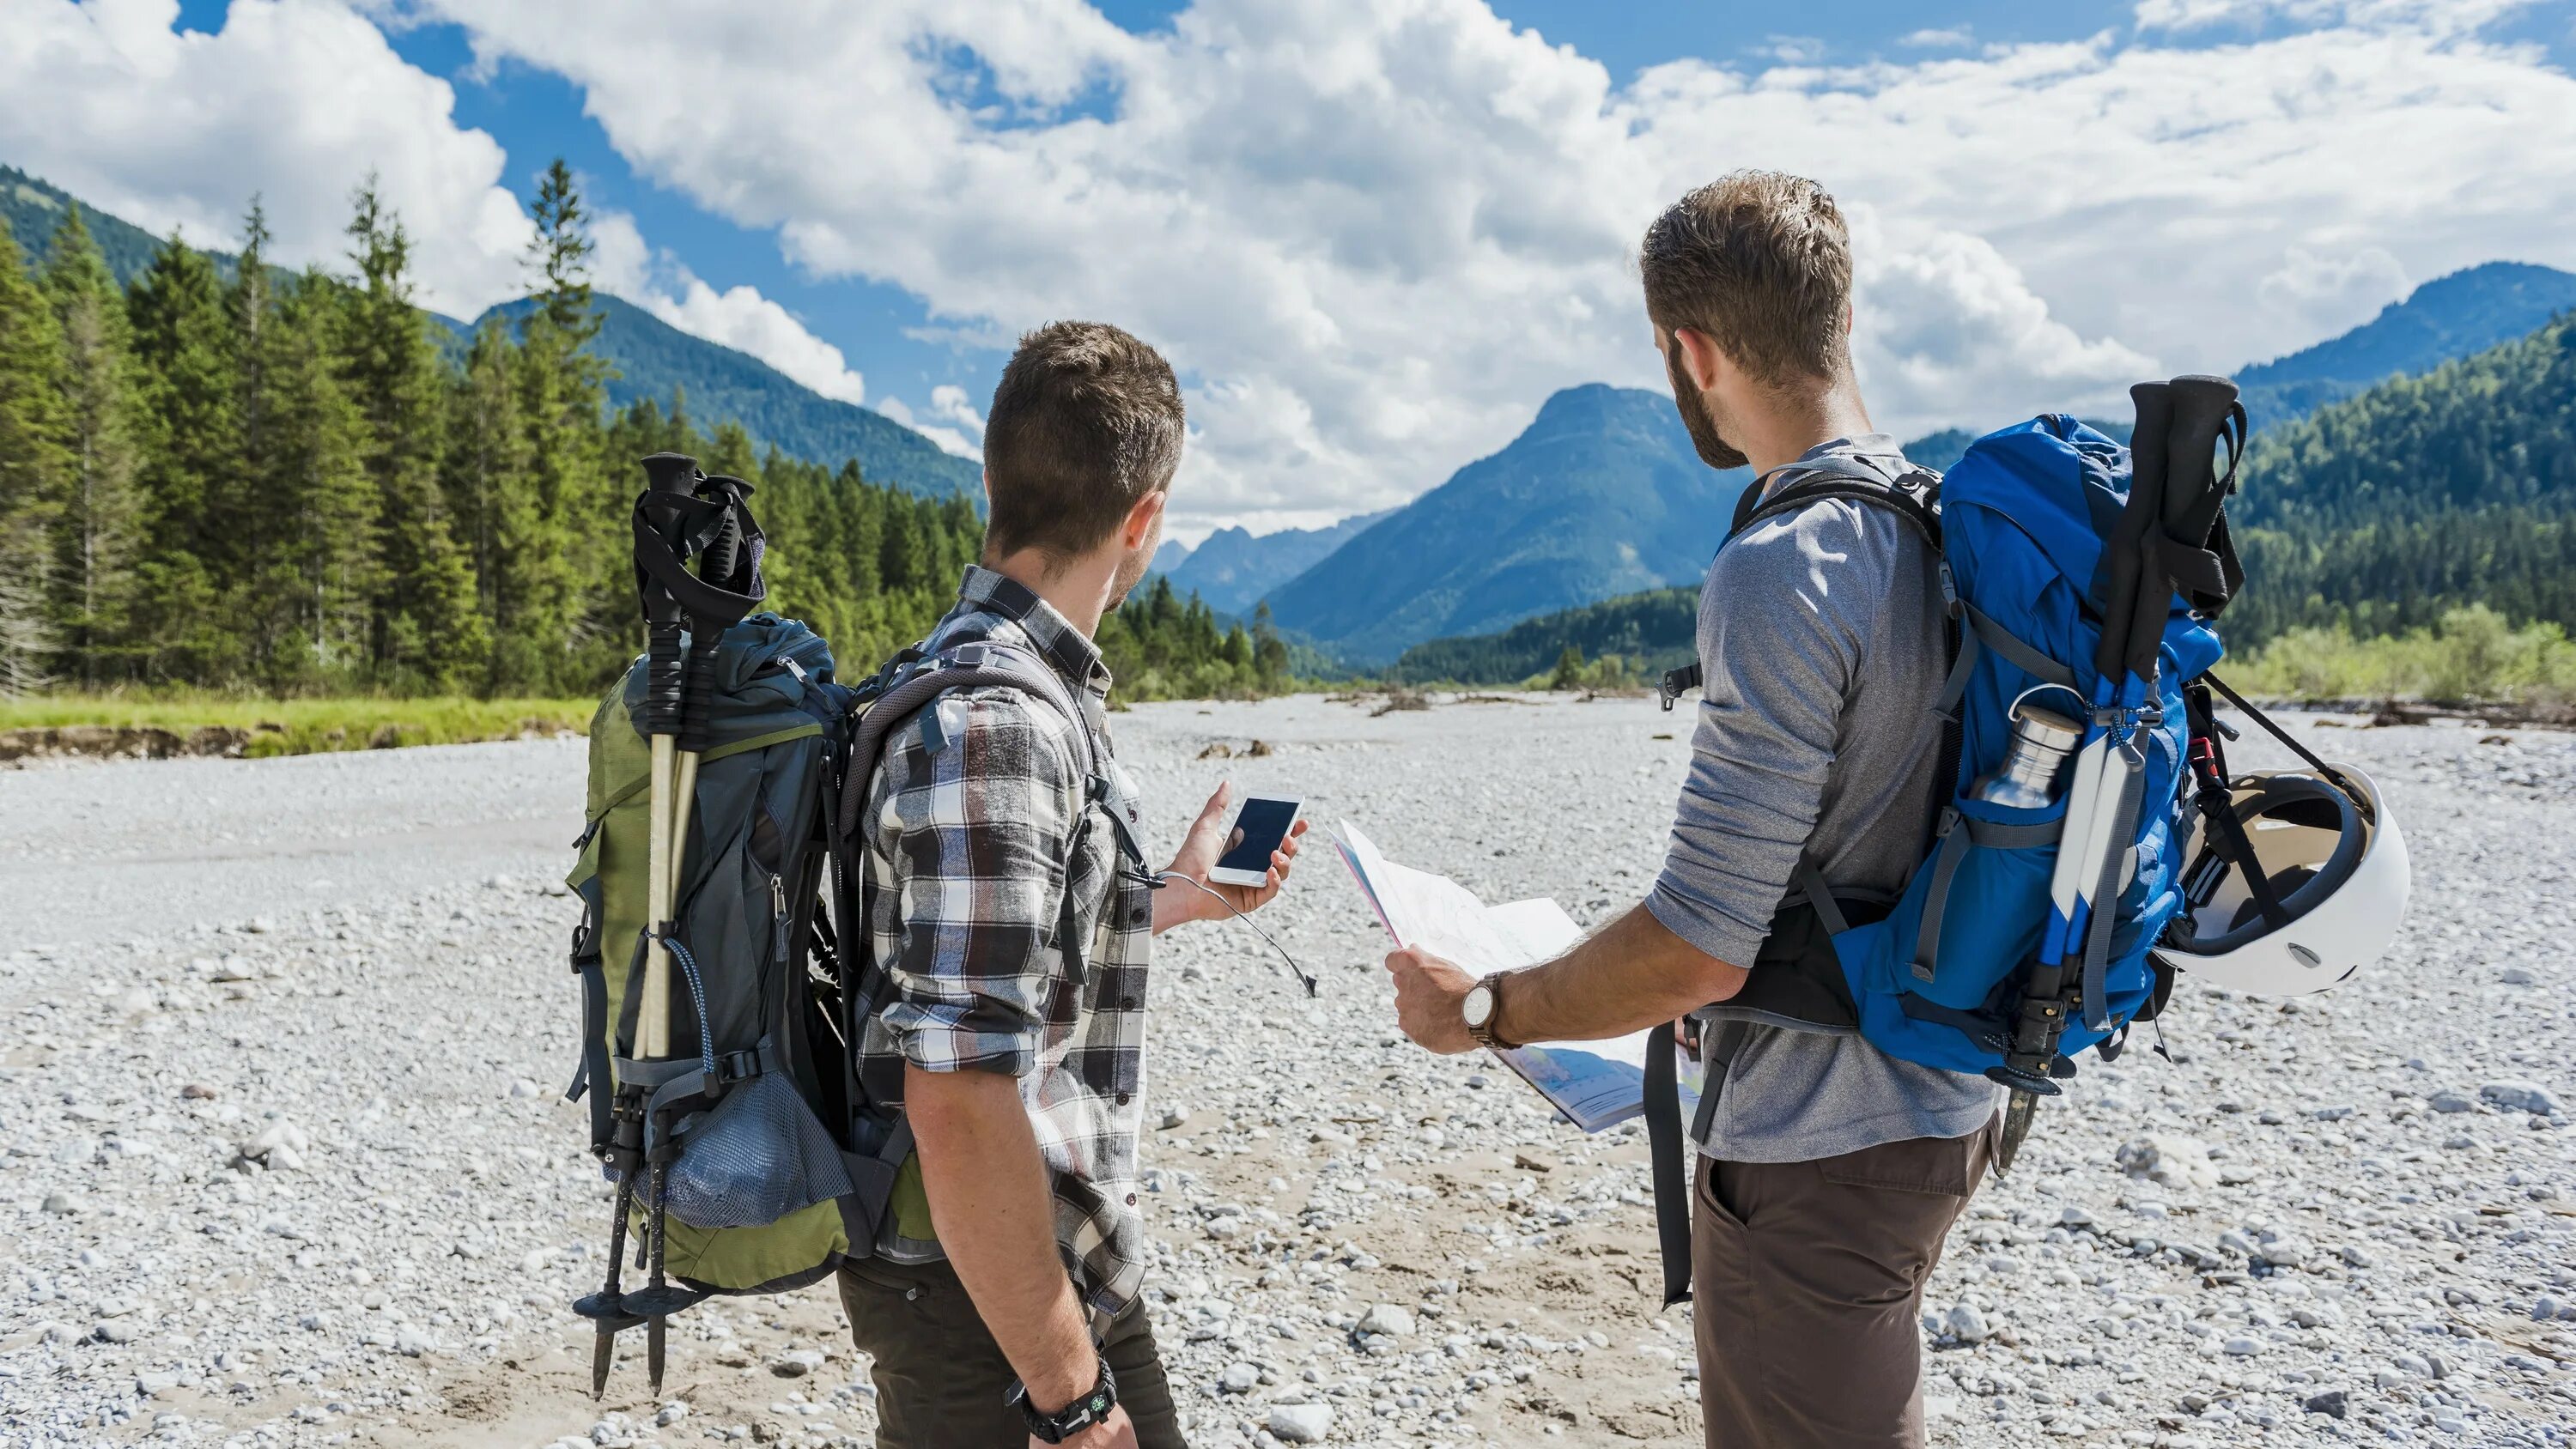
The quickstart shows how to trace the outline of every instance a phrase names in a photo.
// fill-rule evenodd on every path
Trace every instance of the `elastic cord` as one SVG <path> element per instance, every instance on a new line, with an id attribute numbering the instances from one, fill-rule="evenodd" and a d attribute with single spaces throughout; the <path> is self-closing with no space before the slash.
<path id="1" fill-rule="evenodd" d="M 1311 998 L 1319 995 L 1319 982 L 1303 969 L 1291 954 L 1230 900 L 1198 880 L 1172 872 L 1138 873 L 1136 878 L 1156 889 L 1175 881 L 1189 885 L 1225 905 L 1235 918 L 1252 929 L 1276 953 L 1305 988 Z"/>

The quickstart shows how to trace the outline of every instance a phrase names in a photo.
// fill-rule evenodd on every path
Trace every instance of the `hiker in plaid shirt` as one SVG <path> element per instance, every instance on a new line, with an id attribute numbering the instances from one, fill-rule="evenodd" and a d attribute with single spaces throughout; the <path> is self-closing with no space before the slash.
<path id="1" fill-rule="evenodd" d="M 872 957 L 890 973 L 894 998 L 861 1034 L 857 1067 L 869 1101 L 902 1110 L 915 1138 L 872 1257 L 847 1264 L 840 1285 L 858 1346 L 872 1355 L 883 1445 L 1005 1449 L 1055 1441 L 1091 1449 L 1179 1449 L 1185 1442 L 1139 1294 L 1147 1255 L 1135 1182 L 1142 1111 L 1146 979 L 1151 937 L 1176 924 L 1257 908 L 1276 894 L 1299 848 L 1292 834 L 1260 888 L 1215 885 L 1205 878 L 1224 848 L 1231 787 L 1212 795 L 1165 872 L 1200 886 L 1162 889 L 1119 848 L 1142 824 L 1135 784 L 1109 753 L 1105 705 L 1111 677 L 1090 635 L 1143 574 L 1157 546 L 1184 430 L 1177 380 L 1154 349 L 1105 324 L 1057 323 L 1024 337 L 995 393 L 984 442 L 989 519 L 982 564 L 968 569 L 955 607 L 923 643 L 929 652 L 987 639 L 1036 652 L 1064 681 L 1098 744 L 1105 791 L 1093 792 L 1081 732 L 1051 707 L 1012 688 L 956 690 L 890 731 L 863 818 Z M 1048 1421 L 1108 1389 L 1115 1402 L 1097 1422 L 1057 1436 Z"/>

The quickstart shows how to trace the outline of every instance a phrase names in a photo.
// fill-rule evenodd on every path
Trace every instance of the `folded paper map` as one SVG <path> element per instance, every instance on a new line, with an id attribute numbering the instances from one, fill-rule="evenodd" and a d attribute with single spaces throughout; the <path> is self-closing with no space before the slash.
<path id="1" fill-rule="evenodd" d="M 1556 955 L 1577 940 L 1581 929 L 1554 899 L 1538 898 L 1489 907 L 1451 879 L 1387 860 L 1357 826 L 1343 820 L 1335 841 L 1353 879 L 1397 944 L 1431 950 L 1476 975 L 1527 967 Z M 1647 1031 L 1601 1041 L 1536 1043 L 1493 1053 L 1585 1132 L 1597 1132 L 1641 1113 Z M 1693 1112 L 1695 1099 L 1685 1084 L 1682 1111 Z M 1683 1063 L 1676 1075 L 1687 1085 L 1694 1075 Z"/>

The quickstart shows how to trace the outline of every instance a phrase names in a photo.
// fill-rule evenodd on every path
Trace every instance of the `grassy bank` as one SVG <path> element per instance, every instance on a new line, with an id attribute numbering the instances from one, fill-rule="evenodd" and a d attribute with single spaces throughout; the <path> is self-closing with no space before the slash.
<path id="1" fill-rule="evenodd" d="M 557 699 L 476 699 L 471 697 L 254 699 L 215 695 L 174 694 L 146 696 L 52 695 L 0 702 L 0 739 L 7 754 L 210 755 L 257 757 L 516 738 L 527 733 L 578 733 L 585 730 L 596 701 Z"/>
<path id="2" fill-rule="evenodd" d="M 2266 697 L 2302 700 L 2391 699 L 2554 706 L 2576 701 L 2576 646 L 2556 624 L 2538 623 L 2515 629 L 2496 611 L 2480 606 L 2450 611 L 2437 626 L 2397 635 L 2357 639 L 2341 629 L 2302 628 L 2270 640 L 2243 659 L 2221 666 L 2221 675 L 2243 692 Z"/>

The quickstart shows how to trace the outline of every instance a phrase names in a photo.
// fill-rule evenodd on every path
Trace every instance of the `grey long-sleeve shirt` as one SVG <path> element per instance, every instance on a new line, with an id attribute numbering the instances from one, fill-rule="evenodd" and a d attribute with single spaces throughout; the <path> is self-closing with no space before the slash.
<path id="1" fill-rule="evenodd" d="M 1660 922 L 1703 952 L 1750 967 L 1804 848 L 1832 887 L 1898 893 L 1920 858 L 1939 736 L 1926 726 L 1946 669 L 1941 606 L 1932 553 L 1904 521 L 1886 509 L 1828 499 L 1757 524 L 1718 552 L 1702 586 L 1697 646 L 1704 678 L 1692 754 L 1663 869 L 1645 904 Z M 1730 1066 L 1702 1151 L 1730 1161 L 1805 1162 L 1911 1137 L 1957 1137 L 1979 1129 L 1994 1111 L 1996 1089 L 1987 1081 L 1896 1060 L 1859 1039 L 1756 1025 L 1749 1028 Z M 1807 454 L 1899 455 L 1892 437 L 1878 433 L 1825 444 Z"/>

